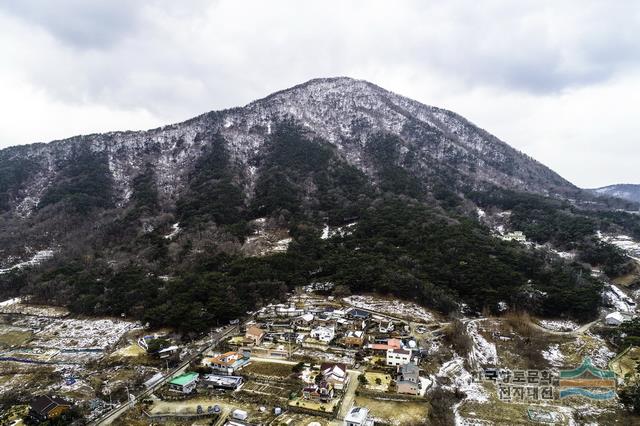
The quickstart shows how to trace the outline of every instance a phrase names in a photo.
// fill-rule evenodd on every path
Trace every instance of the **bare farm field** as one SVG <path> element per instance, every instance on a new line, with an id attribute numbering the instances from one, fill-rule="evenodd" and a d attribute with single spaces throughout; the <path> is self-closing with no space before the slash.
<path id="1" fill-rule="evenodd" d="M 254 362 L 256 361 L 250 363 L 250 364 L 243 368 L 242 372 L 245 373 L 269 377 L 274 377 L 285 378 L 289 377 L 292 373 L 292 366 L 287 364 L 274 363 L 262 362 Z"/>
<path id="2" fill-rule="evenodd" d="M 397 426 L 411 426 L 424 424 L 428 424 L 429 407 L 426 401 L 413 402 L 401 401 L 396 401 L 389 399 L 377 399 L 366 397 L 357 396 L 355 399 L 355 405 L 360 406 L 364 406 L 370 409 L 370 413 L 373 418 L 382 423 Z"/>

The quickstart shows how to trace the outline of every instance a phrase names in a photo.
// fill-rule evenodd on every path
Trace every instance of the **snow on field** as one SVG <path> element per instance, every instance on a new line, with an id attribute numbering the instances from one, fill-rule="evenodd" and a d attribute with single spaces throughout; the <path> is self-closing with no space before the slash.
<path id="1" fill-rule="evenodd" d="M 4 274 L 17 269 L 21 269 L 38 265 L 46 260 L 50 259 L 54 254 L 53 250 L 48 249 L 36 252 L 29 260 L 18 263 L 8 268 L 0 269 L 0 274 Z"/>
<path id="2" fill-rule="evenodd" d="M 137 328 L 141 328 L 141 324 L 136 322 L 132 322 L 109 319 L 90 320 L 72 319 L 60 319 L 53 321 L 49 324 L 39 333 L 32 343 L 33 345 L 45 348 L 72 349 L 97 349 L 104 350 L 118 341 L 123 334 Z"/>
<path id="3" fill-rule="evenodd" d="M 342 299 L 347 303 L 358 308 L 366 309 L 384 314 L 405 318 L 412 321 L 431 322 L 436 318 L 424 308 L 414 303 L 397 300 L 386 300 L 369 296 L 357 295 L 353 295 Z"/>
<path id="4" fill-rule="evenodd" d="M 548 361 L 551 366 L 556 367 L 562 367 L 564 364 L 564 356 L 561 352 L 558 344 L 550 344 L 548 348 L 542 351 L 542 356 Z"/>
<path id="5" fill-rule="evenodd" d="M 538 320 L 539 324 L 544 328 L 549 330 L 561 332 L 568 332 L 573 331 L 579 328 L 578 324 L 572 321 L 568 320 Z"/>
<path id="6" fill-rule="evenodd" d="M 472 320 L 467 323 L 467 332 L 471 338 L 473 343 L 472 349 L 469 353 L 469 360 L 470 364 L 475 366 L 486 365 L 495 365 L 497 362 L 497 352 L 495 344 L 487 341 L 478 331 L 478 322 L 482 320 Z"/>
<path id="7" fill-rule="evenodd" d="M 424 377 L 420 377 L 419 379 L 421 384 L 420 392 L 420 396 L 424 397 L 426 391 L 430 389 L 433 385 L 433 381 L 428 378 Z"/>

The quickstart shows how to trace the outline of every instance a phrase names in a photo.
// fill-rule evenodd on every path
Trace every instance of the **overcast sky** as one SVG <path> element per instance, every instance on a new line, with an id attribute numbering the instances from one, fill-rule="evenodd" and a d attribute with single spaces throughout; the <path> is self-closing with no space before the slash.
<path id="1" fill-rule="evenodd" d="M 640 184 L 640 2 L 636 1 L 407 1 L 302 1 L 46 0 L 0 0 L 0 147 L 110 130 L 145 129 L 186 119 L 206 111 L 242 105 L 275 91 L 318 77 L 345 76 L 364 79 L 424 103 L 450 109 L 549 166 L 579 186 L 591 187 L 624 182 Z"/>

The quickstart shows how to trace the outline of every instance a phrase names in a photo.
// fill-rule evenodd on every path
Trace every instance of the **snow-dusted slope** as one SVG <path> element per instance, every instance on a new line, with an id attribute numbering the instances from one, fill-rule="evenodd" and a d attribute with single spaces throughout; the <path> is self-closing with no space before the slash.
<path id="1" fill-rule="evenodd" d="M 600 188 L 594 189 L 592 191 L 598 194 L 619 198 L 634 202 L 640 203 L 640 185 L 636 184 L 619 184 L 615 185 L 612 185 Z"/>
<path id="2" fill-rule="evenodd" d="M 79 146 L 88 146 L 92 151 L 105 153 L 114 182 L 117 206 L 125 205 L 130 195 L 132 181 L 149 163 L 154 166 L 157 183 L 163 197 L 168 200 L 176 197 L 184 187 L 186 175 L 210 139 L 200 137 L 206 132 L 222 133 L 249 193 L 259 175 L 252 163 L 264 155 L 265 142 L 280 119 L 292 119 L 307 128 L 311 133 L 332 143 L 348 162 L 368 173 L 373 173 L 364 158 L 363 148 L 369 135 L 382 132 L 398 135 L 403 155 L 409 152 L 416 156 L 415 174 L 426 179 L 435 170 L 453 170 L 473 184 L 492 183 L 507 187 L 544 193 L 569 191 L 575 188 L 546 167 L 522 154 L 452 112 L 425 105 L 385 90 L 369 82 L 344 78 L 331 78 L 314 80 L 274 94 L 241 108 L 208 113 L 185 122 L 147 131 L 135 132 L 115 132 L 75 137 L 46 144 L 37 144 L 10 148 L 0 151 L 0 165 L 19 159 L 33 162 L 32 171 L 18 181 L 7 183 L 8 208 L 20 216 L 28 216 L 58 173 L 61 162 L 70 157 Z"/>

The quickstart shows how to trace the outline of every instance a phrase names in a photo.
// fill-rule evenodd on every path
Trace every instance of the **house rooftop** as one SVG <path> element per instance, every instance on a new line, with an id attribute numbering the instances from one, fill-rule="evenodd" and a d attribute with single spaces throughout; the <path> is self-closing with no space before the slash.
<path id="1" fill-rule="evenodd" d="M 420 371 L 420 369 L 417 365 L 412 362 L 411 363 L 400 366 L 401 371 L 405 373 L 409 373 L 418 372 Z"/>
<path id="2" fill-rule="evenodd" d="M 37 413 L 41 415 L 46 415 L 49 411 L 57 406 L 71 406 L 70 402 L 65 400 L 65 399 L 54 396 L 52 397 L 48 395 L 40 395 L 33 400 L 30 404 L 31 409 Z"/>
<path id="3" fill-rule="evenodd" d="M 198 378 L 199 374 L 194 372 L 188 372 L 181 375 L 177 376 L 170 381 L 169 384 L 172 385 L 182 386 L 192 382 L 194 380 Z"/>
<path id="4" fill-rule="evenodd" d="M 345 422 L 349 422 L 359 424 L 363 424 L 367 418 L 369 413 L 368 409 L 364 407 L 352 407 L 349 412 L 345 418 Z"/>

